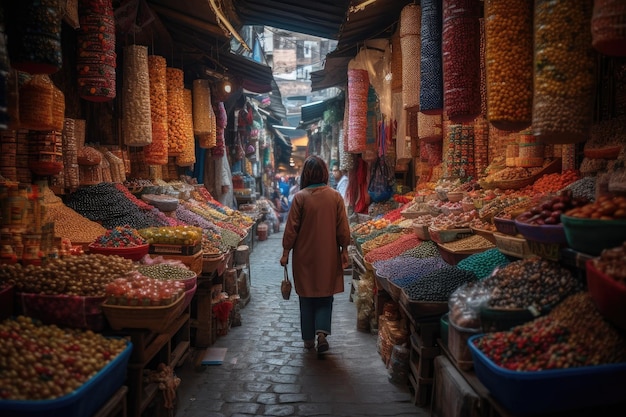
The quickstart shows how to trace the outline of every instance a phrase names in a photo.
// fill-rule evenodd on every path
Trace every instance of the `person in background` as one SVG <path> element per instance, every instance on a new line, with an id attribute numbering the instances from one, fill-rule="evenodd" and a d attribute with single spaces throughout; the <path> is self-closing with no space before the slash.
<path id="1" fill-rule="evenodd" d="M 315 347 L 315 337 L 317 334 L 317 353 L 323 353 L 330 348 L 326 337 L 331 334 L 331 320 L 334 294 L 344 292 L 344 282 L 343 271 L 348 265 L 348 246 L 350 242 L 350 229 L 343 199 L 332 187 L 328 186 L 329 172 L 326 163 L 317 156 L 310 156 L 305 160 L 300 177 L 300 190 L 295 194 L 286 222 L 282 241 L 283 251 L 280 264 L 285 267 L 288 263 L 289 255 L 292 250 L 292 269 L 295 292 L 299 297 L 301 332 L 306 350 Z"/>
<path id="2" fill-rule="evenodd" d="M 338 164 L 333 164 L 332 172 L 336 182 L 336 189 L 341 195 L 344 201 L 344 206 L 348 207 L 347 193 L 348 185 L 348 179 L 347 172 L 339 168 Z"/>
<path id="3" fill-rule="evenodd" d="M 290 186 L 288 199 L 289 205 L 290 207 L 296 193 L 300 190 L 300 178 L 298 177 L 292 177 L 290 180 Z"/>

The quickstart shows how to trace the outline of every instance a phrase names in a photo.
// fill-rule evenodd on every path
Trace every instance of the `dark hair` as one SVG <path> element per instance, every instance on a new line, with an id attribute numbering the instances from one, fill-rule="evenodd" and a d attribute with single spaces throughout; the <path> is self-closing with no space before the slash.
<path id="1" fill-rule="evenodd" d="M 313 154 L 306 159 L 303 165 L 300 180 L 300 184 L 301 188 L 305 188 L 310 185 L 319 183 L 328 184 L 329 175 L 327 166 L 323 159 Z"/>

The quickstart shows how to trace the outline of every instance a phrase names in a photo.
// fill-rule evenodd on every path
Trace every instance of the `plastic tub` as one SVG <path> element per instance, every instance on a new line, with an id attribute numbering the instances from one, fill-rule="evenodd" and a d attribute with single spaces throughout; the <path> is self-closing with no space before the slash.
<path id="1" fill-rule="evenodd" d="M 474 370 L 479 380 L 489 391 L 492 396 L 506 409 L 517 416 L 554 413 L 583 408 L 614 404 L 623 402 L 626 389 L 626 363 L 570 368 L 566 369 L 525 372 L 508 370 L 497 365 L 473 344 L 482 335 L 476 335 L 469 338 L 468 345 L 473 358 Z"/>
<path id="2" fill-rule="evenodd" d="M 594 260 L 589 260 L 586 262 L 587 284 L 589 293 L 601 315 L 621 329 L 626 330 L 626 285 L 616 281 L 613 277 L 607 275 L 596 268 L 594 264 Z"/>
<path id="3" fill-rule="evenodd" d="M 74 392 L 59 398 L 48 400 L 0 400 L 0 414 L 4 417 L 82 417 L 94 415 L 124 383 L 126 376 L 126 371 L 132 348 L 132 344 L 128 342 L 126 349 Z"/>
<path id="4" fill-rule="evenodd" d="M 621 245 L 626 239 L 626 220 L 612 220 L 586 219 L 562 215 L 561 220 L 563 225 L 567 243 L 572 249 L 592 255 L 599 255 L 603 249 L 616 247 Z"/>
<path id="5" fill-rule="evenodd" d="M 535 225 L 515 220 L 515 225 L 520 234 L 527 240 L 541 243 L 554 244 L 565 244 L 567 241 L 564 228 L 562 224 L 552 225 Z"/>

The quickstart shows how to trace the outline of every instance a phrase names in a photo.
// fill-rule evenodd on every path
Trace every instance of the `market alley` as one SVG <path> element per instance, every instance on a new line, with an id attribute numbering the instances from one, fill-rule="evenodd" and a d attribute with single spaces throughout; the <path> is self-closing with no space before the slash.
<path id="1" fill-rule="evenodd" d="M 219 337 L 212 347 L 227 349 L 222 365 L 194 366 L 194 355 L 176 372 L 182 381 L 178 391 L 177 417 L 297 416 L 367 416 L 426 417 L 430 411 L 414 406 L 408 386 L 394 384 L 389 381 L 388 372 L 377 351 L 377 336 L 356 330 L 356 306 L 349 300 L 350 276 L 346 274 L 346 291 L 335 296 L 332 334 L 329 338 L 330 350 L 319 357 L 314 350 L 306 351 L 300 336 L 298 298 L 294 292 L 290 300 L 284 301 L 280 294 L 280 283 L 284 273 L 279 263 L 282 236 L 282 232 L 269 235 L 267 240 L 255 242 L 250 258 L 251 272 L 251 301 L 241 312 L 241 326 L 232 327 L 227 335 Z"/>

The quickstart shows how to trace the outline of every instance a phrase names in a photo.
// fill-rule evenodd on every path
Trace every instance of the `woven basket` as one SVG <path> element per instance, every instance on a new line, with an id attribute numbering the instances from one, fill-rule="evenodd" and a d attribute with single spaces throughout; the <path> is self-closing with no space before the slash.
<path id="1" fill-rule="evenodd" d="M 402 57 L 402 85 L 403 105 L 405 109 L 419 109 L 420 83 L 421 40 L 420 42 L 421 28 L 421 8 L 415 4 L 409 4 L 403 8 L 401 12 L 399 28 Z"/>
<path id="2" fill-rule="evenodd" d="M 103 302 L 102 309 L 110 325 L 113 330 L 130 329 L 146 329 L 158 333 L 162 333 L 166 332 L 171 323 L 182 313 L 185 308 L 186 296 L 181 296 L 172 304 L 165 306 L 153 306 L 143 307 L 112 305 Z"/>

